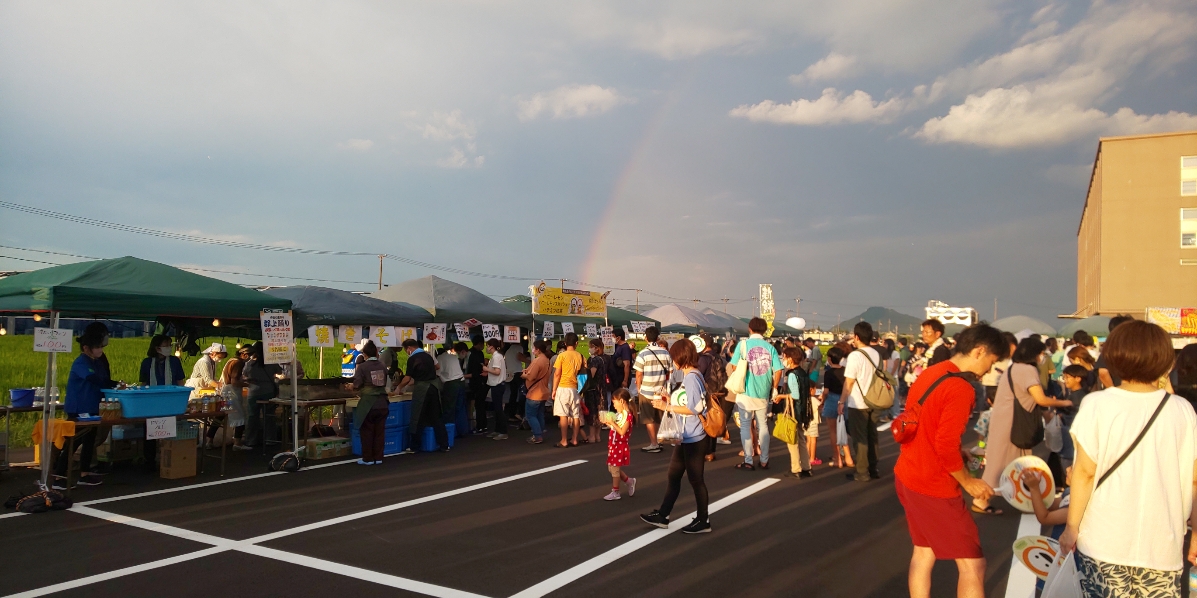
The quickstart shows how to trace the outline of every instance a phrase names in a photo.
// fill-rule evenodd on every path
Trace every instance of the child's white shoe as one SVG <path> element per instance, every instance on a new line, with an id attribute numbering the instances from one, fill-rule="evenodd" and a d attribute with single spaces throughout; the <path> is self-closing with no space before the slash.
<path id="1" fill-rule="evenodd" d="M 637 478 L 629 478 L 626 483 L 628 489 L 628 493 L 629 497 L 633 496 L 635 492 Z"/>
<path id="2" fill-rule="evenodd" d="M 621 495 L 618 490 L 612 490 L 609 494 L 603 497 L 603 500 L 608 501 L 613 501 L 621 499 Z"/>

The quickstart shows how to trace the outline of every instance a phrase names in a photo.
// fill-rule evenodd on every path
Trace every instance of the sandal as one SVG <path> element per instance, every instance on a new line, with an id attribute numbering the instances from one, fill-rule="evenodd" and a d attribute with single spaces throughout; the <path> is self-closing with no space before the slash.
<path id="1" fill-rule="evenodd" d="M 553 446 L 555 448 L 567 448 L 570 446 L 567 444 L 554 443 Z"/>
<path id="2" fill-rule="evenodd" d="M 755 468 L 752 464 L 741 462 L 735 466 L 735 469 L 747 470 L 750 471 L 755 470 Z"/>
<path id="3" fill-rule="evenodd" d="M 999 509 L 996 509 L 990 505 L 983 509 L 979 508 L 976 504 L 972 504 L 971 507 L 972 512 L 980 514 L 998 516 L 1003 514 L 1003 511 Z"/>

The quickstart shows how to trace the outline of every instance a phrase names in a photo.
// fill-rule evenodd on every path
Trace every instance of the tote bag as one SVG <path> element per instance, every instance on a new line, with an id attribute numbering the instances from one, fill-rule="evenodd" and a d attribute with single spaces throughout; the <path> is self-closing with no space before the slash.
<path id="1" fill-rule="evenodd" d="M 1014 367 L 1021 364 L 1012 364 L 1005 373 L 1013 399 L 1013 417 L 1010 441 L 1016 447 L 1022 449 L 1032 449 L 1044 440 L 1044 425 L 1040 407 L 1037 405 L 1029 411 L 1023 408 L 1016 394 L 1012 376 Z"/>
<path id="2" fill-rule="evenodd" d="M 772 434 L 776 438 L 786 444 L 791 445 L 797 444 L 798 440 L 798 423 L 794 415 L 792 399 L 784 399 L 785 407 L 783 412 L 777 414 L 776 421 Z"/>
<path id="3" fill-rule="evenodd" d="M 729 375 L 727 381 L 724 386 L 730 392 L 736 394 L 741 394 L 745 392 L 747 372 L 748 372 L 747 345 L 747 341 L 744 341 L 739 345 L 740 359 L 735 366 L 735 370 Z"/>

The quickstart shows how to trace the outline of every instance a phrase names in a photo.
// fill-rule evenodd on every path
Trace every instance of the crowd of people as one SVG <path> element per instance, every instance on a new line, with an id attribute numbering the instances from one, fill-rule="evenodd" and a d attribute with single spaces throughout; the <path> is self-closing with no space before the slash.
<path id="1" fill-rule="evenodd" d="M 362 466 L 381 463 L 388 394 L 411 391 L 411 448 L 418 430 L 431 426 L 441 450 L 448 450 L 445 425 L 459 409 L 469 409 L 471 433 L 498 441 L 509 440 L 509 426 L 529 430 L 528 444 L 546 443 L 546 409 L 557 419 L 560 449 L 606 441 L 611 488 L 602 499 L 612 501 L 635 494 L 636 478 L 629 475 L 634 438 L 643 430 L 642 454 L 670 451 L 666 493 L 658 508 L 640 517 L 650 525 L 666 528 L 685 474 L 697 501 L 697 516 L 682 532 L 710 532 L 704 464 L 716 460 L 716 446 L 733 444 L 728 429 L 739 428 L 739 471 L 771 470 L 771 439 L 780 438 L 790 454 L 788 477 L 809 478 L 817 465 L 843 468 L 853 483 L 871 483 L 883 477 L 878 465 L 878 429 L 903 430 L 894 478 L 895 495 L 904 508 L 914 549 L 908 578 L 911 596 L 929 596 L 933 562 L 954 559 L 959 570 L 959 596 L 983 596 L 985 564 L 974 516 L 1000 516 L 1003 511 L 991 503 L 1006 465 L 1046 444 L 1051 478 L 1064 493 L 1034 510 L 1076 565 L 1084 596 L 1179 596 L 1187 518 L 1191 515 L 1197 454 L 1197 344 L 1175 352 L 1167 334 L 1156 325 L 1118 316 L 1099 351 L 1092 336 L 1082 331 L 1067 339 L 1021 337 L 979 323 L 948 339 L 939 320 L 924 321 L 919 339 L 881 338 L 866 321 L 856 324 L 850 336 L 822 349 L 811 339 L 767 339 L 764 319 L 751 319 L 747 338 L 719 343 L 706 332 L 666 344 L 655 327 L 647 329 L 639 352 L 616 330 L 614 348 L 592 339 L 585 359 L 572 332 L 555 344 L 536 339 L 529 348 L 496 340 L 448 345 L 434 355 L 412 339 L 403 344 L 407 365 L 401 370 L 395 349 L 380 350 L 369 341 L 357 346 L 351 383 L 361 398 L 351 418 L 362 439 Z M 281 368 L 263 363 L 261 343 L 240 348 L 231 360 L 224 345 L 212 344 L 187 378 L 167 336 L 155 336 L 141 368 L 141 382 L 216 390 L 231 401 L 235 448 L 248 450 L 261 443 L 258 402 L 277 396 Z M 103 352 L 108 332 L 98 322 L 84 332 L 69 378 L 65 409 L 68 419 L 95 412 L 103 390 L 114 385 Z M 82 486 L 101 483 L 89 470 L 95 439 L 81 441 Z M 828 439 L 826 461 L 819 458 L 818 438 L 824 425 Z M 968 460 L 984 458 L 983 474 L 967 468 Z M 1028 470 L 1023 482 L 1038 485 L 1043 475 Z M 57 455 L 56 472 L 64 475 L 67 456 Z M 893 386 L 889 404 L 875 385 Z M 1189 543 L 1187 561 L 1197 559 L 1197 543 Z M 965 441 L 970 423 L 977 439 Z"/>

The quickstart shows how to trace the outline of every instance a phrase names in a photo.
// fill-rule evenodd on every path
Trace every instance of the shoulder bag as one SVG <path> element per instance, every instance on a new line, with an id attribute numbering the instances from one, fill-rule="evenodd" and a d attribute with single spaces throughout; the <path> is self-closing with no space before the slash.
<path id="1" fill-rule="evenodd" d="M 907 405 L 904 411 L 894 418 L 890 429 L 895 441 L 900 444 L 906 444 L 912 441 L 916 436 L 922 405 L 941 382 L 953 377 L 964 378 L 965 374 L 958 372 L 950 372 L 932 382 L 916 403 Z"/>
<path id="2" fill-rule="evenodd" d="M 1036 405 L 1029 411 L 1023 408 L 1015 390 L 1013 379 L 1013 370 L 1016 365 L 1025 365 L 1012 363 L 1005 372 L 1010 390 L 1013 398 L 1013 417 L 1010 438 L 1011 443 L 1016 447 L 1022 449 L 1032 449 L 1044 440 L 1044 426 L 1041 407 Z"/>
<path id="3" fill-rule="evenodd" d="M 745 392 L 745 388 L 748 368 L 747 347 L 747 339 L 739 345 L 740 360 L 735 364 L 735 369 L 728 377 L 724 386 L 730 392 L 738 395 Z"/>
<path id="4" fill-rule="evenodd" d="M 1162 411 L 1171 396 L 1168 392 L 1164 396 L 1151 417 L 1134 441 L 1117 461 L 1105 472 L 1100 477 L 1094 487 L 1094 491 L 1115 472 L 1115 471 L 1128 457 L 1135 449 L 1150 429 Z"/>

